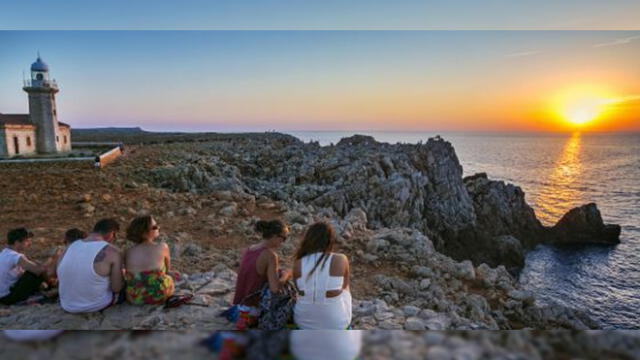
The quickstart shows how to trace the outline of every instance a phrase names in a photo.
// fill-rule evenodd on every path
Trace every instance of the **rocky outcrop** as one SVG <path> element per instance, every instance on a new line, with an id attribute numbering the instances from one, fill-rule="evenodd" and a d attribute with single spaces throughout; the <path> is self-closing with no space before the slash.
<path id="1" fill-rule="evenodd" d="M 334 220 L 333 224 L 342 240 L 342 247 L 355 250 L 351 257 L 354 269 L 367 265 L 392 264 L 392 269 L 381 270 L 374 276 L 370 291 L 375 297 L 354 300 L 354 328 L 367 329 L 443 330 L 450 329 L 517 329 L 524 325 L 539 329 L 551 329 L 556 328 L 579 329 L 597 328 L 598 326 L 586 313 L 557 304 L 542 306 L 537 305 L 533 294 L 522 289 L 515 277 L 510 274 L 504 266 L 492 267 L 484 263 L 474 266 L 470 260 L 457 261 L 437 251 L 429 237 L 412 228 L 379 228 L 374 230 L 366 228 L 366 214 L 360 209 L 354 209 L 342 220 Z"/>
<path id="2" fill-rule="evenodd" d="M 162 188 L 168 188 L 176 191 L 195 192 L 207 192 L 226 191 L 243 192 L 246 188 L 240 179 L 240 175 L 237 168 L 228 165 L 216 157 L 187 157 L 176 164 L 169 164 L 163 167 L 154 169 L 148 175 L 150 180 Z"/>
<path id="3" fill-rule="evenodd" d="M 322 147 L 315 143 L 306 144 L 276 133 L 267 136 L 239 138 L 230 143 L 218 142 L 207 144 L 206 149 L 180 154 L 161 168 L 139 171 L 138 175 L 161 187 L 179 191 L 210 193 L 222 190 L 262 196 L 289 204 L 302 203 L 318 209 L 331 209 L 339 217 L 343 217 L 356 207 L 366 212 L 368 225 L 374 228 L 411 227 L 430 237 L 436 249 L 458 260 L 470 259 L 476 266 L 484 262 L 491 266 L 505 265 L 509 271 L 516 272 L 523 267 L 525 251 L 553 236 L 555 244 L 570 238 L 576 241 L 593 241 L 601 235 L 606 243 L 616 236 L 614 227 L 598 227 L 599 212 L 584 213 L 580 221 L 573 214 L 550 231 L 543 227 L 526 201 L 524 193 L 519 187 L 490 179 L 484 173 L 462 179 L 463 171 L 452 145 L 439 137 L 431 138 L 425 143 L 392 145 L 375 141 L 373 137 L 358 135 L 343 139 L 336 145 Z M 227 208 L 223 213 L 232 215 L 235 209 Z"/>
<path id="4" fill-rule="evenodd" d="M 489 180 L 486 173 L 480 173 L 464 178 L 464 183 L 472 199 L 477 219 L 476 225 L 479 232 L 493 236 L 512 236 L 521 241 L 523 246 L 530 247 L 540 242 L 544 230 L 534 211 L 526 202 L 524 193 L 520 187 L 500 181 Z"/>
<path id="5" fill-rule="evenodd" d="M 512 273 L 522 267 L 526 250 L 552 233 L 541 227 L 519 188 L 479 175 L 462 179 L 462 169 L 450 144 L 438 138 L 414 145 L 377 143 L 373 138 L 358 136 L 344 139 L 338 145 L 321 147 L 316 143 L 305 144 L 290 137 L 270 134 L 231 136 L 231 140 L 142 147 L 130 159 L 89 177 L 76 169 L 67 169 L 68 181 L 60 181 L 59 170 L 42 175 L 31 185 L 40 191 L 33 195 L 19 188 L 6 204 L 38 202 L 34 195 L 51 200 L 49 209 L 66 202 L 73 214 L 83 214 L 82 219 L 115 212 L 122 224 L 139 214 L 153 214 L 163 221 L 163 229 L 172 229 L 161 238 L 170 245 L 174 268 L 191 273 L 178 287 L 179 292 L 195 292 L 194 304 L 165 311 L 159 307 L 136 307 L 125 305 L 92 315 L 67 315 L 55 305 L 0 308 L 0 327 L 67 328 L 142 328 L 146 329 L 223 328 L 230 326 L 214 315 L 228 305 L 235 278 L 227 268 L 236 268 L 242 248 L 257 240 L 253 225 L 260 218 L 282 217 L 290 226 L 292 237 L 282 247 L 283 262 L 289 260 L 308 225 L 318 220 L 330 221 L 338 232 L 339 247 L 352 260 L 352 281 L 355 299 L 354 322 L 357 328 L 452 329 L 589 328 L 598 327 L 585 313 L 557 305 L 540 307 L 531 293 L 522 290 Z M 607 234 L 596 209 L 579 213 L 555 229 L 560 239 L 574 233 L 590 234 L 582 239 Z M 57 209 L 48 226 L 35 233 L 62 233 L 67 224 L 61 225 Z M 99 190 L 87 189 L 69 195 L 69 188 L 79 188 L 78 173 L 82 183 L 102 185 Z M 16 215 L 9 223 L 23 223 L 23 216 Z M 46 219 L 52 214 L 40 212 L 37 216 Z M 83 223 L 86 228 L 96 219 Z M 43 241 L 40 248 L 51 247 Z"/>
<path id="6" fill-rule="evenodd" d="M 600 244 L 611 245 L 620 243 L 619 237 L 621 232 L 621 226 L 612 224 L 604 224 L 599 210 L 594 202 L 571 210 L 560 219 L 557 224 L 549 229 L 546 241 L 552 244 L 559 245 L 590 244 Z"/>

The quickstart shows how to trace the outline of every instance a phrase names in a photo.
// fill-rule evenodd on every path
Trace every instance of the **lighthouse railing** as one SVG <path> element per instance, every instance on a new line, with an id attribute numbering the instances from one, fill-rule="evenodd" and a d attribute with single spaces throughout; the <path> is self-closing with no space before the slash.
<path id="1" fill-rule="evenodd" d="M 45 87 L 58 88 L 57 81 L 56 83 L 55 79 L 47 80 L 23 79 L 23 86 L 26 87 L 38 87 L 42 86 Z"/>

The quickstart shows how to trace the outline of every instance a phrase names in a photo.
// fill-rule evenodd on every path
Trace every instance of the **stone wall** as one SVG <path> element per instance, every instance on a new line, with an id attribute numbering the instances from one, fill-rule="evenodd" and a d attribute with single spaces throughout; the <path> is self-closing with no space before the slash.
<path id="1" fill-rule="evenodd" d="M 70 129 L 66 127 L 59 127 L 58 130 L 57 134 L 58 138 L 57 144 L 57 148 L 59 152 L 67 152 L 71 151 L 71 140 Z"/>
<path id="2" fill-rule="evenodd" d="M 18 155 L 28 155 L 36 153 L 36 137 L 34 129 L 30 126 L 13 126 L 5 129 L 0 144 L 0 146 L 4 146 L 7 152 L 5 156 L 12 157 Z M 19 138 L 18 139 L 19 154 L 16 154 L 15 147 L 15 137 Z M 2 155 L 1 151 L 0 155 Z"/>

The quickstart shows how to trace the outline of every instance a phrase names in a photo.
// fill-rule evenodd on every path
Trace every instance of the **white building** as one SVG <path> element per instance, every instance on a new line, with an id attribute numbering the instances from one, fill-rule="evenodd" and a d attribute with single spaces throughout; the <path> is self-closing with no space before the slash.
<path id="1" fill-rule="evenodd" d="M 71 150 L 70 126 L 57 120 L 57 109 L 54 95 L 59 91 L 56 81 L 49 78 L 49 66 L 38 57 L 36 62 L 31 65 L 31 78 L 25 82 L 23 89 L 28 94 L 29 102 L 29 114 L 0 114 L 0 157 L 10 157 L 37 154 L 47 154 L 63 152 L 67 152 Z"/>

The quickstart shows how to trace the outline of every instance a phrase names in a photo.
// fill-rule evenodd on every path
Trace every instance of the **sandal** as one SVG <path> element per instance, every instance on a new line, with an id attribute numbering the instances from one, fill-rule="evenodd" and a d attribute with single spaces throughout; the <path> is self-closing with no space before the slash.
<path id="1" fill-rule="evenodd" d="M 188 295 L 173 295 L 171 296 L 166 300 L 164 308 L 167 309 L 172 308 L 176 308 L 182 305 L 186 304 L 193 299 L 194 296 L 190 294 L 186 294 Z"/>

